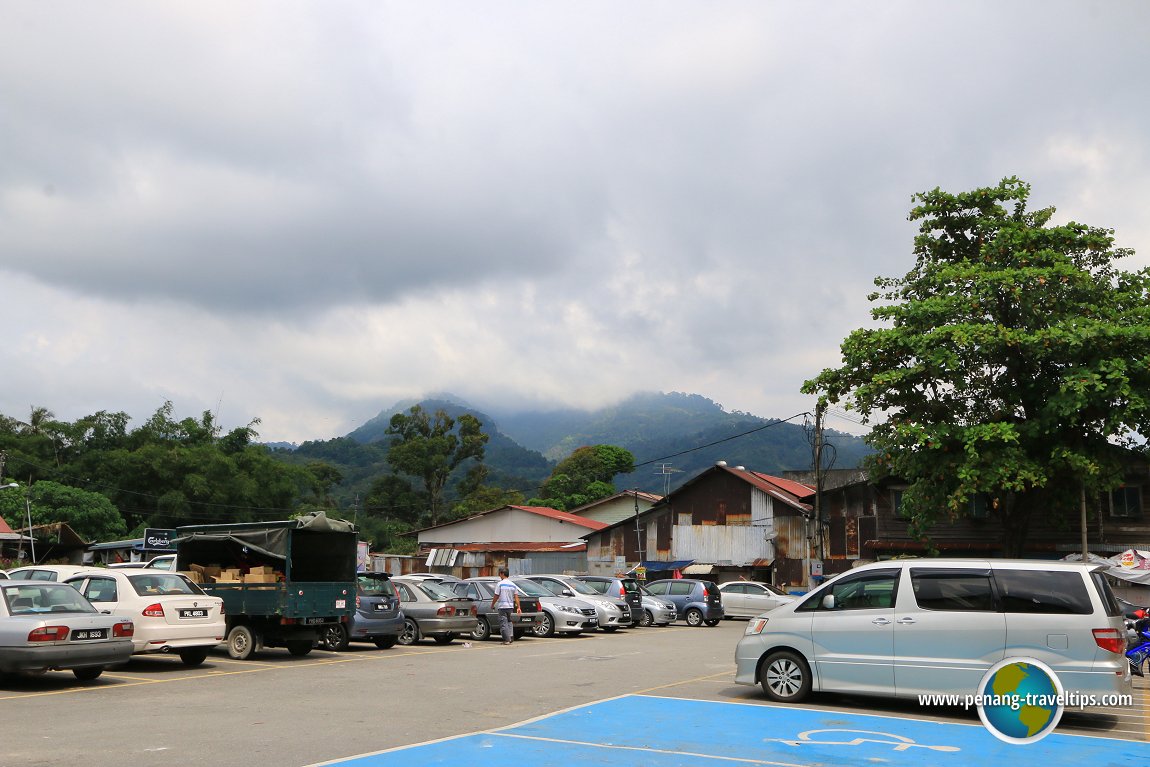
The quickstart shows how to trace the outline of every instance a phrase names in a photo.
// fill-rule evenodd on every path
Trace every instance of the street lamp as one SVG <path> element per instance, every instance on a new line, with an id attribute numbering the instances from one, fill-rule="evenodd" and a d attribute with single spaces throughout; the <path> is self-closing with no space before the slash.
<path id="1" fill-rule="evenodd" d="M 32 527 L 30 504 L 30 500 L 25 493 L 25 499 L 28 530 L 28 535 L 31 552 L 31 563 L 35 564 L 36 560 L 35 553 L 35 545 Z M 0 485 L 0 489 L 10 489 L 19 488 L 19 484 L 14 481 L 5 485 Z M 23 542 L 21 539 L 21 549 Z"/>

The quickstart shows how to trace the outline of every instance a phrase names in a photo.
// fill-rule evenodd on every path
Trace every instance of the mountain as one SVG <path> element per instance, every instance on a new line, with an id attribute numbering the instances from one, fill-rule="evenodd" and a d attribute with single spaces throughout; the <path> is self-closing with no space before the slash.
<path id="1" fill-rule="evenodd" d="M 594 410 L 563 409 L 550 411 L 481 410 L 452 395 L 441 393 L 420 401 L 408 400 L 392 406 L 345 436 L 344 448 L 353 442 L 370 448 L 385 459 L 388 438 L 386 433 L 391 417 L 417 404 L 430 413 L 442 409 L 452 418 L 468 412 L 480 420 L 489 436 L 485 460 L 491 471 L 490 482 L 524 491 L 528 498 L 549 474 L 553 464 L 583 445 L 610 444 L 626 448 L 635 456 L 637 468 L 632 475 L 617 477 L 616 486 L 663 493 L 678 486 L 718 460 L 770 473 L 811 468 L 812 448 L 805 426 L 723 409 L 720 405 L 698 394 L 672 393 L 638 393 L 612 406 Z M 869 450 L 860 437 L 826 430 L 827 455 L 834 458 L 834 468 L 854 468 Z"/>

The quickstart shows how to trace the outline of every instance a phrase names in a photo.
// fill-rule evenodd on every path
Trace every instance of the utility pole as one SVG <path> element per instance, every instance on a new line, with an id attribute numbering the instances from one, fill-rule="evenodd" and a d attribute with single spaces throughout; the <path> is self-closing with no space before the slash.
<path id="1" fill-rule="evenodd" d="M 823 434 L 823 419 L 827 405 L 821 398 L 816 406 L 815 417 L 814 452 L 815 492 L 814 512 L 816 527 L 816 545 L 817 555 L 820 560 L 825 559 L 825 542 L 822 505 L 822 491 L 823 483 L 822 460 Z"/>

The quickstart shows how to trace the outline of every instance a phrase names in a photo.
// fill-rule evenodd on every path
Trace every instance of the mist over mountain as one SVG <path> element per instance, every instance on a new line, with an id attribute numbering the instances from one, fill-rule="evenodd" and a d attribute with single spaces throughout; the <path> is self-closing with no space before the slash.
<path id="1" fill-rule="evenodd" d="M 396 403 L 345 436 L 347 440 L 385 452 L 390 418 L 418 404 L 431 414 L 441 409 L 454 418 L 467 412 L 479 419 L 490 438 L 485 457 L 494 484 L 525 490 L 528 497 L 550 473 L 552 465 L 583 445 L 610 444 L 626 448 L 635 456 L 637 468 L 633 474 L 616 478 L 616 486 L 661 493 L 676 487 L 719 460 L 767 473 L 811 469 L 813 452 L 809 430 L 800 422 L 784 422 L 737 411 L 729 412 L 701 394 L 671 393 L 638 393 L 614 405 L 594 410 L 569 409 L 516 411 L 474 405 L 446 392 Z M 861 437 L 828 430 L 823 433 L 834 468 L 854 468 L 869 451 Z"/>

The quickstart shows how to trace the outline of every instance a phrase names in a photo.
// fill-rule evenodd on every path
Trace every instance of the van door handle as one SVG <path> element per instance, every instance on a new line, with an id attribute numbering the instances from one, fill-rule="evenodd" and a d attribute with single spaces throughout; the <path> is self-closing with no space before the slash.
<path id="1" fill-rule="evenodd" d="M 890 625 L 891 621 L 884 617 L 878 617 L 874 619 L 873 618 L 872 623 L 879 626 L 883 626 Z"/>
<path id="2" fill-rule="evenodd" d="M 909 617 L 903 617 L 897 620 L 897 623 L 901 625 L 911 625 L 916 623 L 915 619 Z"/>

